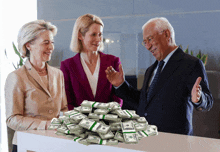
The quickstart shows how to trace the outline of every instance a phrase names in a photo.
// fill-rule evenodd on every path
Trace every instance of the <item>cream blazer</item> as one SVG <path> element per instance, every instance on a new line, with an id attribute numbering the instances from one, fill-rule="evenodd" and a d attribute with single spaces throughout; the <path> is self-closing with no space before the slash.
<path id="1" fill-rule="evenodd" d="M 25 65 L 9 74 L 6 80 L 5 89 L 6 114 L 6 122 L 8 127 L 12 128 L 15 132 L 13 139 L 13 144 L 17 145 L 17 135 L 16 131 L 29 130 L 47 129 L 47 123 L 51 121 L 51 119 L 60 115 L 60 112 L 68 111 L 67 105 L 67 101 L 65 91 L 63 74 L 61 70 L 57 69 L 46 64 L 48 72 L 49 90 L 47 88 L 45 84 L 44 84 L 36 70 L 34 69 L 28 59 L 25 64 Z"/>

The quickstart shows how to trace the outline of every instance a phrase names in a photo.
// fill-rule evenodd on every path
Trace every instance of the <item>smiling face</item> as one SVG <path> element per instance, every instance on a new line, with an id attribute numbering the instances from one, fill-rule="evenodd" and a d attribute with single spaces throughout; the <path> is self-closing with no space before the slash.
<path id="1" fill-rule="evenodd" d="M 53 33 L 51 31 L 47 30 L 39 34 L 39 36 L 33 41 L 26 44 L 27 49 L 30 51 L 30 60 L 36 62 L 34 61 L 41 62 L 45 62 L 50 60 L 51 58 L 52 53 L 54 49 L 54 44 Z"/>
<path id="2" fill-rule="evenodd" d="M 103 39 L 103 26 L 99 24 L 93 23 L 89 28 L 89 29 L 85 34 L 85 36 L 83 36 L 80 32 L 79 35 L 79 39 L 81 40 L 83 47 L 82 51 L 98 51 L 100 47 L 100 45 Z"/>
<path id="3" fill-rule="evenodd" d="M 157 29 L 155 28 L 155 24 L 156 23 L 152 22 L 148 24 L 147 24 L 144 29 L 143 32 L 143 38 L 145 43 L 145 47 L 149 50 L 156 59 L 156 60 L 160 61 L 164 59 L 172 50 L 169 49 L 169 44 L 170 34 L 169 30 L 163 30 Z"/>

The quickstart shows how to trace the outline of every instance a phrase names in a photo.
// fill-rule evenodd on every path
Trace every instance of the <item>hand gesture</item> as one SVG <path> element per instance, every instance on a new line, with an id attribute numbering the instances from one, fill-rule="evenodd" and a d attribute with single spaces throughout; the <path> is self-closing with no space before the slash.
<path id="1" fill-rule="evenodd" d="M 201 77 L 198 77 L 193 87 L 191 92 L 192 102 L 196 103 L 200 100 L 201 96 L 201 93 L 202 89 L 200 85 L 200 83 L 202 79 Z"/>
<path id="2" fill-rule="evenodd" d="M 119 66 L 119 72 L 115 71 L 115 69 L 111 66 L 107 67 L 106 71 L 105 69 L 106 75 L 106 76 L 109 82 L 113 85 L 117 87 L 123 83 L 125 81 L 124 74 L 121 63 Z"/>

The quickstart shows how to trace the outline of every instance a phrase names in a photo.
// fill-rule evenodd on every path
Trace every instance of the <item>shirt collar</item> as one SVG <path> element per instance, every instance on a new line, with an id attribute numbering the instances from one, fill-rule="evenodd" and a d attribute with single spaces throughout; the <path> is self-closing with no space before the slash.
<path id="1" fill-rule="evenodd" d="M 170 57 L 174 54 L 173 53 L 179 48 L 177 47 L 167 55 L 163 61 L 165 62 L 165 64 L 169 61 Z"/>

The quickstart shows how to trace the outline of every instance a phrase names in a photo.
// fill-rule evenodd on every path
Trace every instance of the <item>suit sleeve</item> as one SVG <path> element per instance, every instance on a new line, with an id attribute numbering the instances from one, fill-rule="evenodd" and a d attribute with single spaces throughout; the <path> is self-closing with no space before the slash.
<path id="1" fill-rule="evenodd" d="M 64 61 L 62 63 L 61 61 L 61 66 L 60 68 L 63 73 L 64 77 L 64 81 L 66 96 L 67 97 L 68 109 L 70 110 L 74 109 L 73 101 L 74 97 L 74 94 L 72 90 L 73 90 L 71 84 L 70 78 L 70 74 L 69 70 L 66 65 Z"/>
<path id="2" fill-rule="evenodd" d="M 23 86 L 24 86 L 20 76 L 19 76 L 13 72 L 9 74 L 6 80 L 5 87 L 5 92 L 6 112 L 6 122 L 7 126 L 14 130 L 19 131 L 27 130 L 46 129 L 45 127 L 47 122 L 40 119 L 32 117 L 26 117 L 24 116 L 25 104 L 25 92 Z"/>
<path id="3" fill-rule="evenodd" d="M 213 98 L 211 93 L 209 89 L 208 79 L 207 76 L 204 65 L 203 64 L 201 60 L 197 60 L 196 64 L 192 73 L 188 80 L 189 81 L 188 86 L 190 93 L 192 89 L 194 84 L 195 84 L 196 80 L 198 77 L 202 77 L 202 82 L 201 80 L 200 84 L 202 88 L 201 98 L 200 99 L 199 104 L 194 104 L 194 105 L 197 110 L 204 111 L 208 111 L 212 108 L 213 104 Z"/>
<path id="4" fill-rule="evenodd" d="M 123 104 L 123 100 L 117 96 L 115 94 L 115 89 L 116 88 L 112 87 L 112 91 L 111 96 L 112 100 L 118 102 L 120 105 L 121 107 Z M 116 59 L 115 58 L 113 68 L 117 71 L 119 71 L 119 64 L 121 64 L 120 60 L 117 56 Z"/>
<path id="5" fill-rule="evenodd" d="M 129 107 L 131 109 L 137 109 L 139 102 L 141 91 L 136 89 L 125 80 L 125 81 L 119 88 L 115 89 L 115 92 L 116 96 L 121 97 L 119 98 L 123 99 L 123 103 L 126 108 Z M 117 70 L 118 72 L 118 69 Z"/>

